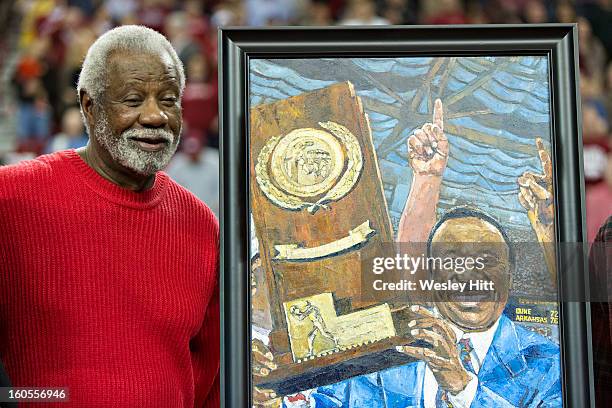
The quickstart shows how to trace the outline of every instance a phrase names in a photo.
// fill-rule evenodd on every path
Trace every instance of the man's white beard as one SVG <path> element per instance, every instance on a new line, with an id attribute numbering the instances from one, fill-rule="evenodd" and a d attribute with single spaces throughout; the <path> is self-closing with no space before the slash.
<path id="1" fill-rule="evenodd" d="M 100 110 L 98 119 L 94 128 L 94 133 L 97 140 L 102 147 L 107 150 L 113 160 L 125 167 L 141 175 L 150 176 L 163 169 L 167 166 L 177 149 L 180 136 L 176 137 L 170 132 L 163 129 L 131 129 L 124 131 L 118 136 L 112 132 L 110 125 L 109 119 L 104 110 Z M 157 152 L 151 152 L 145 151 L 139 148 L 134 140 L 130 139 L 136 137 L 148 137 L 163 138 L 168 142 L 163 149 Z"/>

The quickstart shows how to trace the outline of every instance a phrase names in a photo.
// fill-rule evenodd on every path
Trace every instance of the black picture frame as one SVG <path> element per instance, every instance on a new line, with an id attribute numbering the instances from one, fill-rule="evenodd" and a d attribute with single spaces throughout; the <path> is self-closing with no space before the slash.
<path id="1" fill-rule="evenodd" d="M 584 210 L 584 193 L 580 104 L 578 89 L 578 67 L 577 26 L 573 24 L 546 24 L 540 25 L 326 27 L 222 28 L 219 32 L 219 59 L 221 159 L 221 334 L 221 394 L 223 407 L 250 407 L 251 381 L 249 243 L 249 183 L 248 96 L 249 82 L 248 67 L 250 58 L 275 58 L 372 56 L 545 55 L 549 58 L 552 123 L 551 149 L 554 163 L 555 210 L 557 223 L 556 243 L 587 243 Z M 590 336 L 590 310 L 588 302 L 561 301 L 565 299 L 575 299 L 578 292 L 585 300 L 588 287 L 586 265 L 581 261 L 581 267 L 558 271 L 561 356 L 564 406 L 580 408 L 594 406 Z"/>

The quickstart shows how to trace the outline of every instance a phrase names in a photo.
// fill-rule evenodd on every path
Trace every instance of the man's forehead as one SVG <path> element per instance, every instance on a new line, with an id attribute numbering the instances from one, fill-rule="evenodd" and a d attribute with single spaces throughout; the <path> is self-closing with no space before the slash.
<path id="1" fill-rule="evenodd" d="M 458 218 L 451 218 L 442 223 L 434 235 L 433 240 L 441 240 L 446 242 L 449 238 L 456 242 L 505 242 L 504 238 L 499 229 L 487 221 L 477 217 L 462 217 Z"/>
<path id="2" fill-rule="evenodd" d="M 148 77 L 154 79 L 175 80 L 178 84 L 178 75 L 177 68 L 172 58 L 168 52 L 152 53 L 143 52 L 129 53 L 126 51 L 121 50 L 119 51 L 114 51 L 109 57 L 107 62 L 111 80 L 114 78 L 123 83 L 130 80 L 144 80 Z"/>

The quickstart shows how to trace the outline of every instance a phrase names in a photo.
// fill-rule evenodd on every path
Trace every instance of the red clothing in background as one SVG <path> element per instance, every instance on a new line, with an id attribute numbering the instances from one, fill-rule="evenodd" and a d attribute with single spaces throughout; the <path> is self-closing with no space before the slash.
<path id="1" fill-rule="evenodd" d="M 603 181 L 595 185 L 588 187 L 586 191 L 586 210 L 587 232 L 588 243 L 593 242 L 598 231 L 612 213 L 612 186 L 608 185 L 606 181 Z"/>
<path id="2" fill-rule="evenodd" d="M 73 149 L 53 154 L 12 166 L 0 167 L 0 344 L 0 360 L 4 362 L 13 387 L 69 387 L 70 403 L 27 404 L 48 408 L 144 407 L 155 408 L 218 407 L 219 337 L 218 269 L 218 223 L 212 212 L 200 201 L 161 172 L 157 174 L 153 188 L 139 193 L 122 188 L 104 179 L 86 164 Z"/>
<path id="3" fill-rule="evenodd" d="M 218 113 L 218 92 L 216 83 L 193 83 L 187 82 L 182 99 L 183 120 L 187 128 L 187 133 L 189 137 L 194 137 L 203 142 L 207 135 L 212 122 Z"/>

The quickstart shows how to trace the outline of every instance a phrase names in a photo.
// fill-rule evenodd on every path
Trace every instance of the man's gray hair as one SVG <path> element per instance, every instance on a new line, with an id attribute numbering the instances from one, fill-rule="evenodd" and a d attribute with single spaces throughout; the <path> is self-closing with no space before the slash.
<path id="1" fill-rule="evenodd" d="M 90 47 L 84 60 L 78 82 L 77 91 L 79 98 L 81 89 L 86 90 L 92 100 L 97 102 L 103 94 L 108 84 L 107 78 L 108 58 L 113 51 L 127 51 L 131 53 L 143 52 L 158 55 L 168 54 L 172 60 L 176 69 L 178 77 L 180 94 L 182 95 L 185 84 L 185 77 L 183 65 L 176 52 L 168 40 L 161 34 L 147 27 L 135 25 L 126 25 L 117 27 L 108 31 L 98 38 Z"/>

